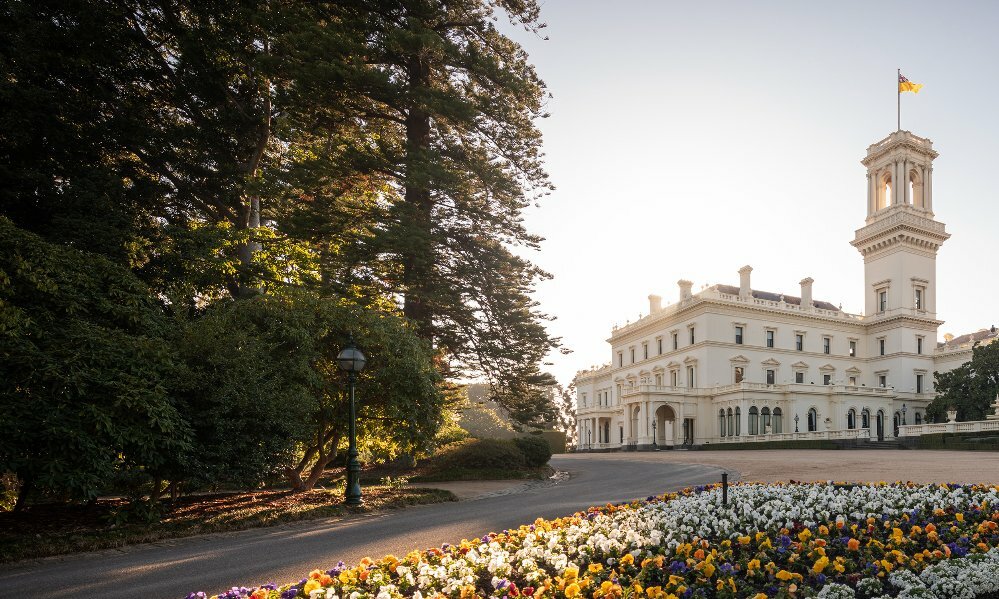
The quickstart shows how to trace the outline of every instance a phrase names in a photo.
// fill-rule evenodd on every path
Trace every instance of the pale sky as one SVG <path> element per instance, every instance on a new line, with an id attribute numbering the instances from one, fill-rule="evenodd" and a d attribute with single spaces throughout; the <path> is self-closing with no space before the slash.
<path id="1" fill-rule="evenodd" d="M 738 268 L 753 265 L 753 288 L 798 296 L 800 279 L 813 276 L 815 298 L 840 304 L 852 314 L 863 311 L 863 261 L 849 242 L 866 217 L 866 169 L 859 163 L 868 146 L 896 130 L 896 68 L 924 89 L 902 96 L 902 128 L 931 139 L 940 155 L 934 163 L 934 211 L 952 235 L 937 255 L 938 317 L 946 321 L 939 333 L 961 334 L 999 323 L 994 299 L 999 291 L 994 231 L 999 219 L 996 185 L 999 132 L 999 2 L 689 2 L 548 0 L 542 7 L 548 41 L 516 33 L 553 95 L 550 118 L 542 121 L 547 167 L 558 190 L 525 215 L 528 229 L 547 238 L 541 251 L 530 258 L 555 276 L 535 294 L 543 311 L 558 317 L 548 328 L 573 354 L 552 357 L 551 371 L 566 385 L 578 369 L 610 361 L 610 327 L 647 313 L 649 293 L 662 295 L 665 303 L 677 301 L 677 279 L 694 280 L 694 290 L 715 283 L 738 284 Z"/>

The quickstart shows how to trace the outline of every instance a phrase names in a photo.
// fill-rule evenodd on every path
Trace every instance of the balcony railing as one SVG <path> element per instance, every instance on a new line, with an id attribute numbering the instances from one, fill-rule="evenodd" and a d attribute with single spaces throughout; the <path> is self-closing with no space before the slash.
<path id="1" fill-rule="evenodd" d="M 930 424 L 904 425 L 899 427 L 899 437 L 918 436 L 926 434 L 964 432 L 982 432 L 999 431 L 999 420 L 986 420 L 982 421 L 953 422 Z"/>

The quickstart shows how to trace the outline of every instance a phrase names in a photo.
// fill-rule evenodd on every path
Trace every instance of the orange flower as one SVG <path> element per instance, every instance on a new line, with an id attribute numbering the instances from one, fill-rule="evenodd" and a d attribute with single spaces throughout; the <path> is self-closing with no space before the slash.
<path id="1" fill-rule="evenodd" d="M 859 550 L 860 546 L 860 541 L 854 538 L 850 538 L 847 544 L 849 550 L 855 550 L 853 551 Z"/>

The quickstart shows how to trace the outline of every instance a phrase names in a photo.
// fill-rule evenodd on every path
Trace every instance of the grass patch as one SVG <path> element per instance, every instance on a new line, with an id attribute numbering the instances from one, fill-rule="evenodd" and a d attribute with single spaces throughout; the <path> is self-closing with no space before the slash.
<path id="1" fill-rule="evenodd" d="M 537 468 L 507 469 L 493 468 L 460 468 L 456 467 L 431 470 L 410 477 L 410 482 L 419 483 L 483 480 L 531 480 L 546 479 L 553 475 L 555 471 L 548 465 Z"/>
<path id="2" fill-rule="evenodd" d="M 77 552 L 121 547 L 128 545 L 209 533 L 241 530 L 312 519 L 335 517 L 402 507 L 410 505 L 457 501 L 453 493 L 439 489 L 397 488 L 382 486 L 370 486 L 363 489 L 365 505 L 353 508 L 342 506 L 343 490 L 318 490 L 296 494 L 286 490 L 266 490 L 250 492 L 186 496 L 172 504 L 164 502 L 162 519 L 152 524 L 109 525 L 107 521 L 112 512 L 125 503 L 119 500 L 103 500 L 90 505 L 34 505 L 21 512 L 0 512 L 0 563 Z"/>

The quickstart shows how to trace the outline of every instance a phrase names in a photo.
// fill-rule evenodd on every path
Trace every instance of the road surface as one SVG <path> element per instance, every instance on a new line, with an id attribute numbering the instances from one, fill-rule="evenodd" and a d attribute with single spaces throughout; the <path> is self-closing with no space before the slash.
<path id="1" fill-rule="evenodd" d="M 112 550 L 22 562 L 0 566 L 0 594 L 5 597 L 38 598 L 86 597 L 117 598 L 183 598 L 189 591 L 202 590 L 212 594 L 234 586 L 255 586 L 269 581 L 281 584 L 301 580 L 311 569 L 331 567 L 341 560 L 353 565 L 366 556 L 403 555 L 412 549 L 433 547 L 532 522 L 536 517 L 551 518 L 573 513 L 589 506 L 634 499 L 688 486 L 719 481 L 721 468 L 661 462 L 638 462 L 625 455 L 618 457 L 578 455 L 552 458 L 552 466 L 570 476 L 556 483 L 546 482 L 519 491 L 453 503 L 420 506 L 339 520 L 321 520 L 239 532 L 198 536 Z"/>

